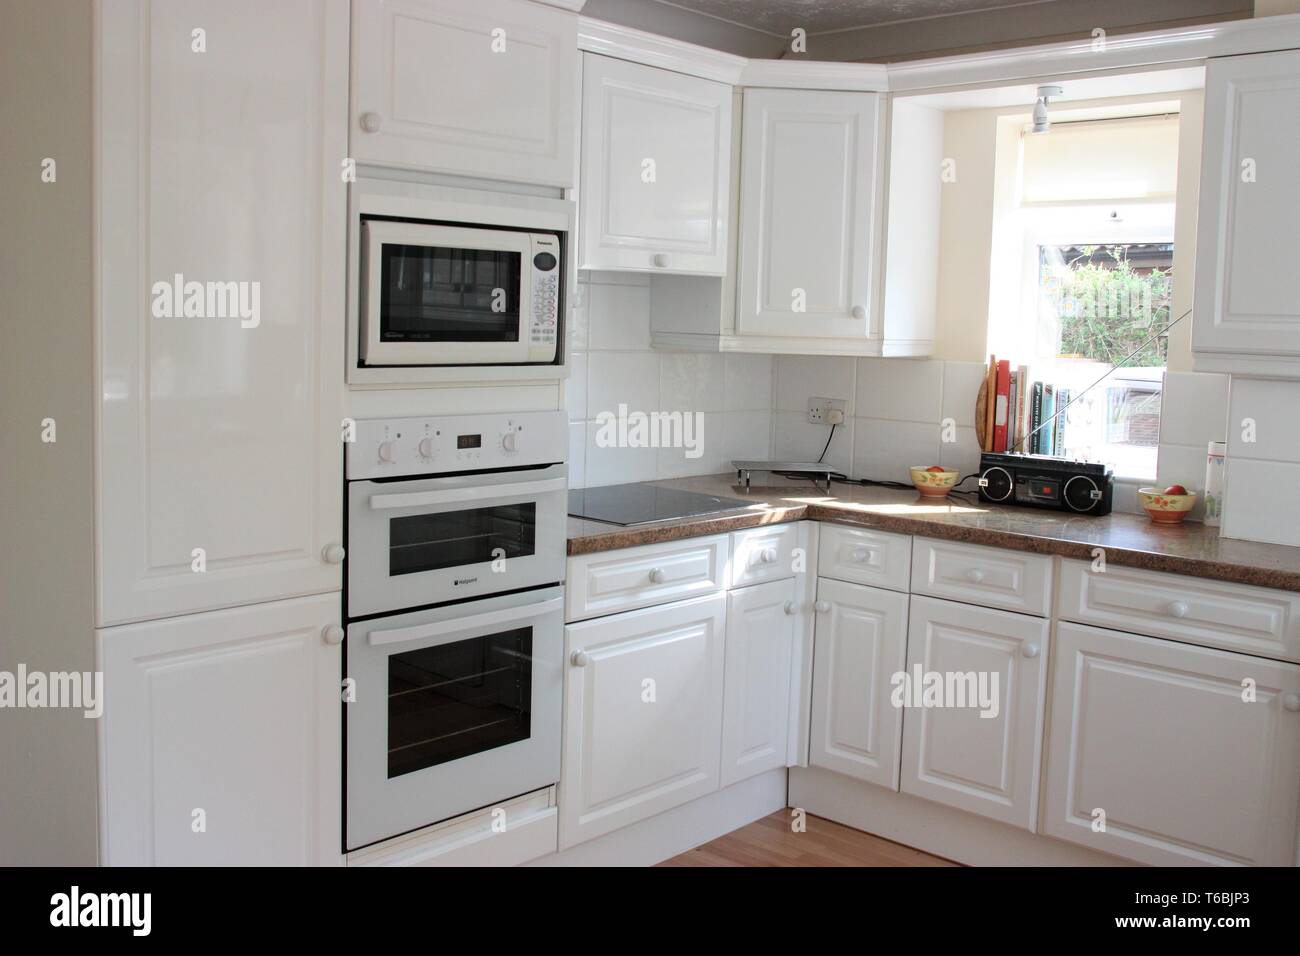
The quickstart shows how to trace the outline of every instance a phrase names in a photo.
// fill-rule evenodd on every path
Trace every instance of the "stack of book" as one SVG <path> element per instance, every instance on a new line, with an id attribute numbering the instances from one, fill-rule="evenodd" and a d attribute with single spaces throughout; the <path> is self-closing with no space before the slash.
<path id="1" fill-rule="evenodd" d="M 1070 402 L 1071 388 L 1031 380 L 1028 366 L 1022 365 L 1012 370 L 1009 361 L 990 356 L 985 392 L 986 396 L 983 429 L 983 450 L 990 452 L 1010 452 L 1045 455 L 1063 455 L 1065 416 L 1056 414 Z"/>

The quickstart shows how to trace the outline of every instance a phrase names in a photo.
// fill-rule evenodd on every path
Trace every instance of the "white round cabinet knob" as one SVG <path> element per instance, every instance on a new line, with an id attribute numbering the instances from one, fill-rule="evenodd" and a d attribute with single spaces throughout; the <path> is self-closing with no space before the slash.
<path id="1" fill-rule="evenodd" d="M 819 613 L 825 613 L 831 610 L 831 605 L 829 601 L 823 600 L 817 600 L 814 605 L 815 610 Z"/>
<path id="2" fill-rule="evenodd" d="M 378 132 L 382 126 L 383 118 L 380 113 L 369 111 L 361 114 L 360 119 L 360 125 L 363 131 L 370 133 Z"/>
<path id="3" fill-rule="evenodd" d="M 851 552 L 851 557 L 854 562 L 863 563 L 869 559 L 869 552 L 867 548 L 856 548 Z"/>
<path id="4" fill-rule="evenodd" d="M 570 660 L 573 666 L 580 667 L 585 667 L 589 663 L 590 657 L 585 651 L 578 650 L 571 653 Z"/>
<path id="5" fill-rule="evenodd" d="M 325 562 L 331 564 L 341 564 L 346 556 L 346 552 L 343 546 L 337 543 L 331 543 L 323 549 L 322 556 Z"/>
<path id="6" fill-rule="evenodd" d="M 760 561 L 765 564 L 772 564 L 776 562 L 778 557 L 777 550 L 774 548 L 769 547 L 762 550 L 760 557 Z"/>
<path id="7" fill-rule="evenodd" d="M 1177 618 L 1182 618 L 1186 616 L 1190 609 L 1188 603 L 1181 601 L 1173 601 L 1167 607 L 1169 614 Z"/>
<path id="8" fill-rule="evenodd" d="M 1283 708 L 1289 712 L 1300 712 L 1300 693 L 1291 692 L 1283 696 Z"/>
<path id="9" fill-rule="evenodd" d="M 981 569 L 973 568 L 967 571 L 965 577 L 971 582 L 977 584 L 981 583 L 985 578 L 985 574 Z"/>
<path id="10" fill-rule="evenodd" d="M 664 253 L 657 253 L 652 258 L 652 262 L 656 267 L 665 268 L 669 265 L 670 261 L 669 256 Z"/>
<path id="11" fill-rule="evenodd" d="M 654 568 L 649 573 L 649 578 L 651 582 L 658 584 L 664 583 L 667 579 L 666 572 L 659 568 Z"/>
<path id="12" fill-rule="evenodd" d="M 796 602 L 792 601 L 787 601 L 784 605 L 784 611 L 786 615 L 793 615 L 797 613 L 798 607 Z"/>
<path id="13" fill-rule="evenodd" d="M 428 459 L 432 458 L 434 454 L 434 446 L 431 438 L 425 437 L 420 440 L 418 444 L 418 452 L 421 457 Z"/>
<path id="14" fill-rule="evenodd" d="M 516 436 L 514 432 L 506 432 L 501 439 L 501 446 L 504 451 L 513 453 L 516 449 Z"/>
<path id="15" fill-rule="evenodd" d="M 1040 652 L 1040 648 L 1038 644 L 1034 643 L 1026 643 L 1022 645 L 1021 652 L 1023 657 L 1032 659 L 1038 656 Z"/>
<path id="16" fill-rule="evenodd" d="M 390 463 L 394 462 L 396 458 L 396 445 L 392 440 L 387 440 L 380 443 L 377 450 L 378 457 L 381 462 Z"/>
<path id="17" fill-rule="evenodd" d="M 344 629 L 338 625 L 328 625 L 322 631 L 322 637 L 327 644 L 334 645 L 340 644 L 343 640 L 345 635 Z"/>
<path id="18" fill-rule="evenodd" d="M 852 307 L 851 313 L 854 318 L 860 320 L 866 318 L 866 310 L 864 306 L 860 305 L 856 305 Z"/>

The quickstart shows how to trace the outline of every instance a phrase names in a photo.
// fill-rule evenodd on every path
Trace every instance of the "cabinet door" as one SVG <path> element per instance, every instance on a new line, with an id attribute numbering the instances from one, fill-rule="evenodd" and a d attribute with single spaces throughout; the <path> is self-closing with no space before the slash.
<path id="1" fill-rule="evenodd" d="M 891 678 L 904 667 L 907 635 L 908 595 L 824 578 L 818 581 L 814 652 L 810 764 L 893 789 L 898 789 L 900 739 L 903 725 L 902 711 L 891 703 Z"/>
<path id="2" fill-rule="evenodd" d="M 1058 624 L 1044 830 L 1046 834 L 1155 865 L 1296 865 L 1300 793 L 1300 666 L 1074 624 Z M 1254 701 L 1243 701 L 1243 681 L 1254 681 Z"/>
<path id="3" fill-rule="evenodd" d="M 1251 362 L 1287 356 L 1296 368 L 1300 360 L 1300 272 L 1293 267 L 1294 225 L 1300 218 L 1300 181 L 1294 173 L 1300 165 L 1300 125 L 1292 120 L 1300 113 L 1300 50 L 1210 60 L 1207 67 L 1202 170 L 1198 224 L 1195 299 L 1198 309 L 1193 319 L 1193 348 L 1198 352 L 1239 353 L 1238 367 L 1217 365 L 1211 370 L 1248 372 Z"/>
<path id="4" fill-rule="evenodd" d="M 103 795 L 100 828 L 106 865 L 317 865 L 341 863 L 341 646 L 340 603 L 337 593 L 98 630 L 97 651 L 104 678 L 105 709 L 99 727 Z"/>
<path id="5" fill-rule="evenodd" d="M 566 626 L 566 651 L 570 655 L 565 684 L 564 746 L 559 799 L 561 849 L 625 826 L 718 789 L 723 690 L 725 592 Z"/>
<path id="6" fill-rule="evenodd" d="M 913 691 L 903 718 L 902 791 L 1033 830 L 1037 819 L 1039 770 L 1044 714 L 1048 622 L 1039 618 L 923 597 L 911 597 L 907 661 L 908 678 Z M 933 702 L 924 693 L 925 682 L 941 680 L 944 690 Z"/>
<path id="7" fill-rule="evenodd" d="M 323 558 L 327 546 L 341 542 L 344 257 L 346 194 L 339 163 L 346 152 L 347 0 L 211 3 L 194 0 L 150 4 L 126 0 L 104 6 L 98 21 L 97 255 L 100 262 L 96 314 L 100 391 L 98 448 L 99 577 L 98 622 L 110 624 L 339 589 L 341 568 Z M 192 52 L 192 30 L 203 27 L 207 52 Z"/>
<path id="8" fill-rule="evenodd" d="M 871 314 L 881 120 L 879 93 L 751 89 L 744 92 L 737 331 L 742 335 L 857 339 L 879 337 L 877 317 Z"/>
<path id="9" fill-rule="evenodd" d="M 575 184 L 575 116 L 579 95 L 576 15 L 523 0 L 368 0 L 353 4 L 351 154 L 360 161 L 410 168 L 569 187 Z"/>
<path id="10" fill-rule="evenodd" d="M 794 578 L 742 588 L 728 593 L 725 653 L 721 786 L 726 786 L 771 769 L 787 766 L 792 664 L 796 643 L 796 626 L 799 619 Z"/>
<path id="11" fill-rule="evenodd" d="M 582 173 L 580 268 L 722 275 L 726 272 L 727 228 L 731 147 L 731 88 L 726 84 L 588 53 L 583 62 Z"/>

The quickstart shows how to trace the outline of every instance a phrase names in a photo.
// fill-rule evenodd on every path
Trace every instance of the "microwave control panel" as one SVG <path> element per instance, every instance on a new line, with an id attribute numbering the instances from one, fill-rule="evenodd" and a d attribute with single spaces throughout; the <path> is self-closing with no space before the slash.
<path id="1" fill-rule="evenodd" d="M 557 338 L 561 277 L 559 240 L 557 236 L 544 234 L 533 234 L 531 238 L 532 256 L 532 289 L 531 316 L 529 332 L 529 360 L 547 361 L 554 357 Z"/>
<path id="2" fill-rule="evenodd" d="M 567 414 L 562 411 L 388 419 L 365 419 L 345 423 L 346 477 L 351 480 L 489 470 L 560 463 L 567 459 L 568 435 Z"/>

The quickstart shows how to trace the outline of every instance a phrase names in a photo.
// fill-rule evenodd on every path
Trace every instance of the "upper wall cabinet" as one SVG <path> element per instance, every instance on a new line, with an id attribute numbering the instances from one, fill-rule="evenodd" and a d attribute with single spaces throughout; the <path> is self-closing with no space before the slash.
<path id="1" fill-rule="evenodd" d="M 353 4 L 351 128 L 351 155 L 361 162 L 571 188 L 575 182 L 574 144 L 579 65 L 576 15 L 522 0 L 368 0 Z"/>
<path id="2" fill-rule="evenodd" d="M 741 336 L 766 336 L 844 340 L 851 348 L 881 335 L 873 304 L 877 244 L 882 97 L 877 93 L 763 89 L 748 89 L 744 95 L 736 332 Z"/>
<path id="3" fill-rule="evenodd" d="M 96 36 L 96 201 L 98 416 L 98 620 L 108 625 L 340 588 L 344 274 L 346 194 L 338 166 L 346 151 L 348 0 L 286 0 L 272 4 L 125 0 L 103 5 Z"/>
<path id="4" fill-rule="evenodd" d="M 1193 347 L 1197 370 L 1300 378 L 1300 272 L 1294 267 L 1294 228 L 1300 217 L 1300 125 L 1300 50 L 1212 59 L 1207 66 L 1203 157 L 1198 226 Z"/>
<path id="5" fill-rule="evenodd" d="M 580 268 L 722 275 L 726 272 L 727 230 L 731 148 L 731 89 L 727 84 L 588 53 L 583 63 L 583 89 Z"/>

